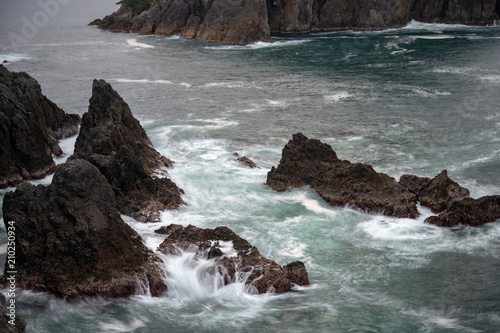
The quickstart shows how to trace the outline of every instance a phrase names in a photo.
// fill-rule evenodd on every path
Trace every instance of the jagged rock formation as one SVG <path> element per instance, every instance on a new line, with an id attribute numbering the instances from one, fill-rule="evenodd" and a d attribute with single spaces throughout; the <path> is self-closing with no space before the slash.
<path id="1" fill-rule="evenodd" d="M 77 133 L 80 121 L 80 116 L 72 114 L 67 114 L 55 104 L 42 94 L 40 84 L 25 72 L 15 73 L 11 72 L 0 64 L 0 188 L 18 185 L 25 180 L 39 179 L 55 171 L 55 164 L 52 158 L 52 154 L 59 155 L 63 153 L 58 144 L 58 139 L 68 137 Z"/>
<path id="2" fill-rule="evenodd" d="M 7 305 L 5 296 L 0 292 L 0 332 L 7 333 L 26 333 L 26 322 L 22 315 L 11 313 L 5 309 L 11 304 Z"/>
<path id="3" fill-rule="evenodd" d="M 493 222 L 500 219 L 500 196 L 495 195 L 493 196 L 486 196 L 478 199 L 468 198 L 458 201 L 452 202 L 450 207 L 438 216 L 432 216 L 426 219 L 425 222 L 445 227 L 453 227 L 459 225 L 479 226 L 489 222 Z"/>
<path id="4" fill-rule="evenodd" d="M 160 234 L 168 236 L 177 230 L 185 228 L 181 225 L 175 224 L 171 224 L 167 226 L 163 226 L 158 229 L 157 229 L 153 232 Z"/>
<path id="5" fill-rule="evenodd" d="M 436 1 L 422 0 L 362 0 L 358 1 L 336 0 L 217 0 L 210 1 L 199 0 L 155 0 L 147 10 L 137 14 L 130 8 L 125 7 L 101 20 L 95 20 L 91 24 L 106 30 L 170 36 L 176 34 L 186 38 L 193 38 L 201 40 L 234 44 L 246 44 L 258 41 L 270 41 L 270 34 L 291 34 L 350 29 L 361 29 L 370 30 L 404 26 L 413 19 L 425 22 L 456 23 L 482 25 L 492 23 L 500 18 L 500 3 L 496 0 L 440 0 Z"/>
<path id="6" fill-rule="evenodd" d="M 16 284 L 26 289 L 50 292 L 60 297 L 75 298 L 86 296 L 120 297 L 134 294 L 139 283 L 148 285 L 152 295 L 158 295 L 166 290 L 160 270 L 157 265 L 159 259 L 143 245 L 139 235 L 122 220 L 116 206 L 115 196 L 111 187 L 96 167 L 84 160 L 72 160 L 57 167 L 52 183 L 46 187 L 41 185 L 37 187 L 27 183 L 20 185 L 16 190 L 5 195 L 3 209 L 4 222 L 7 226 L 8 221 L 14 221 L 16 229 Z M 6 279 L 5 274 L 2 278 L 4 284 Z M 6 264 L 6 271 L 10 270 Z"/>
<path id="7" fill-rule="evenodd" d="M 103 80 L 94 80 L 93 89 L 88 112 L 83 115 L 80 133 L 76 141 L 73 158 L 85 159 L 95 165 L 106 178 L 112 187 L 116 195 L 118 208 L 120 212 L 143 222 L 159 221 L 160 210 L 177 208 L 183 202 L 181 198 L 182 191 L 169 179 L 165 177 L 158 177 L 153 173 L 157 170 L 170 166 L 172 162 L 158 153 L 153 147 L 145 131 L 137 120 L 133 116 L 128 105 L 108 83 Z"/>
<path id="8" fill-rule="evenodd" d="M 257 41 L 271 41 L 265 0 L 218 0 L 214 1 L 194 0 L 160 0 L 153 2 L 149 9 L 137 15 L 125 7 L 101 20 L 92 22 L 100 28 L 117 32 L 137 32 L 141 34 L 152 34 L 164 36 L 179 35 L 184 38 L 194 38 L 214 42 L 223 42 L 233 44 L 246 44 Z"/>
<path id="9" fill-rule="evenodd" d="M 290 291 L 294 284 L 301 286 L 309 285 L 308 275 L 304 264 L 299 261 L 283 266 L 262 256 L 258 250 L 245 240 L 226 227 L 218 227 L 214 229 L 201 229 L 191 225 L 185 228 L 179 228 L 175 231 L 159 246 L 158 251 L 170 254 L 178 254 L 179 249 L 195 251 L 201 256 L 215 259 L 221 270 L 225 275 L 225 284 L 231 283 L 238 276 L 247 275 L 246 284 L 255 288 L 258 293 L 265 293 L 271 290 L 277 293 Z M 229 256 L 224 256 L 220 242 L 230 242 L 237 254 Z"/>
<path id="10" fill-rule="evenodd" d="M 268 174 L 266 184 L 276 191 L 283 191 L 290 187 L 295 188 L 309 186 L 333 206 L 347 206 L 374 213 L 381 213 L 388 216 L 416 218 L 419 214 L 416 205 L 417 197 L 393 178 L 385 174 L 376 172 L 370 165 L 340 160 L 332 148 L 316 139 L 309 139 L 300 133 L 296 133 L 283 149 L 281 159 L 278 168 L 273 167 Z"/>
<path id="11" fill-rule="evenodd" d="M 416 195 L 419 202 L 424 206 L 431 208 L 432 212 L 437 213 L 441 212 L 448 208 L 453 201 L 459 200 L 469 196 L 470 193 L 468 189 L 462 187 L 457 183 L 448 177 L 447 171 L 443 170 L 439 175 L 432 179 L 424 177 L 420 177 L 412 175 L 403 175 L 400 179 L 399 183 L 407 188 Z"/>

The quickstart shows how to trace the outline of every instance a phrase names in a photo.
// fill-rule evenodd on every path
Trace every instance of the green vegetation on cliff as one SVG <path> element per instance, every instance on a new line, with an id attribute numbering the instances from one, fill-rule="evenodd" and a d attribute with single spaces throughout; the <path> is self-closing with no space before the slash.
<path id="1" fill-rule="evenodd" d="M 145 10 L 150 6 L 153 1 L 154 0 L 122 0 L 118 2 L 117 3 L 117 4 L 122 6 L 122 8 L 127 9 L 129 9 L 136 14 L 138 14 Z"/>

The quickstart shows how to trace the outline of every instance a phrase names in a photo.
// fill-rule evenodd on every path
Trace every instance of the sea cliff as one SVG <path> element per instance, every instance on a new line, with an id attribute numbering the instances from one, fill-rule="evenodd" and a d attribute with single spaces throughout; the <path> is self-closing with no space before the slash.
<path id="1" fill-rule="evenodd" d="M 102 29 L 118 32 L 135 32 L 146 35 L 152 34 L 162 36 L 180 35 L 181 37 L 206 41 L 242 45 L 260 41 L 272 41 L 271 34 L 297 34 L 348 29 L 361 30 L 376 30 L 389 28 L 402 27 L 412 20 L 433 23 L 446 23 L 476 25 L 485 25 L 492 24 L 500 18 L 500 0 L 440 0 L 436 1 L 420 0 L 362 0 L 358 1 L 334 0 L 208 0 L 170 0 L 142 1 L 143 7 L 132 6 L 134 0 L 123 2 L 119 11 L 90 23 Z"/>

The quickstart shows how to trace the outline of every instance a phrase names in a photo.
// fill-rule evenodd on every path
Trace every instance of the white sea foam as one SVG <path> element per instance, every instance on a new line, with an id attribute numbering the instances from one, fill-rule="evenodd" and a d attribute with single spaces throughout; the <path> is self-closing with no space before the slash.
<path id="1" fill-rule="evenodd" d="M 282 100 L 267 100 L 268 105 L 272 107 L 282 108 L 287 106 L 287 102 Z"/>
<path id="2" fill-rule="evenodd" d="M 424 35 L 422 36 L 415 36 L 413 37 L 417 39 L 432 40 L 438 40 L 451 39 L 455 39 L 456 37 L 457 36 L 445 35 L 430 35 L 426 36 Z"/>
<path id="3" fill-rule="evenodd" d="M 215 82 L 207 83 L 203 86 L 205 87 L 212 88 L 247 88 L 254 87 L 254 84 L 250 82 L 242 81 L 231 81 L 227 82 Z"/>
<path id="4" fill-rule="evenodd" d="M 421 214 L 418 219 L 404 218 L 396 218 L 380 215 L 375 215 L 369 219 L 359 224 L 358 227 L 375 239 L 386 240 L 394 240 L 398 241 L 405 240 L 419 240 L 434 239 L 442 236 L 442 229 L 438 227 L 429 224 L 425 224 L 424 221 L 429 216 L 433 215 L 430 209 L 420 206 L 418 208 Z"/>
<path id="5" fill-rule="evenodd" d="M 480 77 L 481 80 L 488 81 L 495 83 L 500 83 L 500 75 L 486 75 L 488 76 L 484 76 Z"/>
<path id="6" fill-rule="evenodd" d="M 109 321 L 105 323 L 101 323 L 100 325 L 102 330 L 106 332 L 130 332 L 135 331 L 135 330 L 146 326 L 145 322 L 137 318 L 132 318 L 132 322 L 124 322 L 114 319 Z"/>
<path id="7" fill-rule="evenodd" d="M 337 91 L 324 96 L 323 98 L 325 102 L 338 102 L 338 101 L 352 97 L 354 96 L 347 91 Z"/>
<path id="8" fill-rule="evenodd" d="M 140 48 L 155 48 L 155 46 L 143 43 L 137 42 L 137 40 L 135 39 L 128 39 L 127 42 L 128 45 L 133 47 Z"/>
<path id="9" fill-rule="evenodd" d="M 250 50 L 270 48 L 277 47 L 284 47 L 289 46 L 300 45 L 312 41 L 312 39 L 303 39 L 299 40 L 290 40 L 288 41 L 280 40 L 273 42 L 258 42 L 247 45 L 230 45 L 210 46 L 206 46 L 205 49 L 214 50 Z"/>
<path id="10" fill-rule="evenodd" d="M 454 74 L 467 75 L 478 70 L 480 68 L 474 67 L 465 67 L 445 66 L 441 66 L 443 67 L 438 67 L 433 69 L 432 71 L 433 73 Z"/>
<path id="11" fill-rule="evenodd" d="M 31 57 L 27 55 L 20 53 L 11 53 L 9 54 L 0 54 L 0 64 L 4 63 L 4 61 L 7 61 L 7 63 L 12 62 L 16 62 L 24 60 L 28 60 L 32 58 Z"/>
<path id="12" fill-rule="evenodd" d="M 449 92 L 443 91 L 443 92 L 435 90 L 436 91 L 430 91 L 418 88 L 417 88 L 413 90 L 414 93 L 422 97 L 426 97 L 427 98 L 432 97 L 443 96 L 447 96 L 451 95 L 451 92 Z"/>
<path id="13" fill-rule="evenodd" d="M 456 29 L 465 30 L 476 30 L 478 27 L 459 24 L 455 24 L 433 23 L 428 23 L 420 22 L 413 19 L 408 25 L 402 28 L 402 30 L 423 30 L 435 32 L 439 33 L 440 32 L 448 30 L 458 30 Z"/>
<path id="14" fill-rule="evenodd" d="M 168 80 L 158 79 L 158 80 L 138 79 L 132 79 L 118 78 L 120 79 L 115 79 L 116 82 L 123 83 L 135 83 L 154 84 L 165 84 L 169 85 L 173 84 L 173 82 Z"/>

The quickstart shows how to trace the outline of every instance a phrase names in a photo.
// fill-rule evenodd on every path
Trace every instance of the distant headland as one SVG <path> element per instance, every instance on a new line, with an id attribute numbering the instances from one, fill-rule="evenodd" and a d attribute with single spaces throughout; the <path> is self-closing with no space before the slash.
<path id="1" fill-rule="evenodd" d="M 167 36 L 178 35 L 183 38 L 240 45 L 248 44 L 260 41 L 272 42 L 271 35 L 288 34 L 302 34 L 341 30 L 376 30 L 402 27 L 412 20 L 431 23 L 463 24 L 470 25 L 494 25 L 500 18 L 500 0 L 463 0 L 459 1 L 447 0 L 430 1 L 426 0 L 362 0 L 358 1 L 334 0 L 217 0 L 210 1 L 194 0 L 122 0 L 120 9 L 114 13 L 90 23 L 102 29 L 117 32 L 134 32 L 144 35 L 152 35 Z"/>

